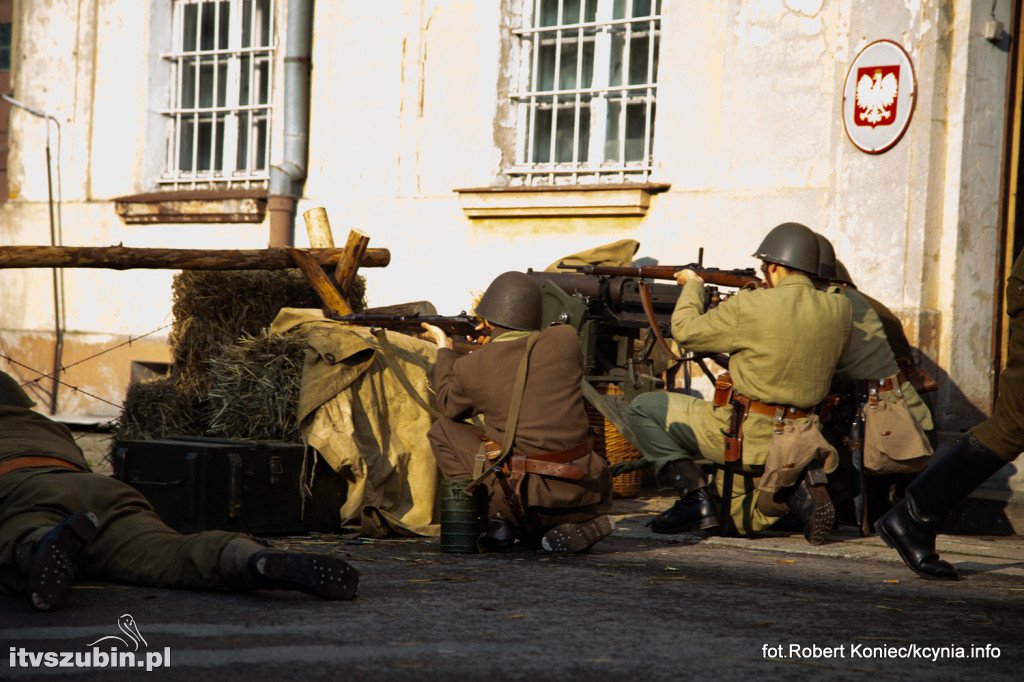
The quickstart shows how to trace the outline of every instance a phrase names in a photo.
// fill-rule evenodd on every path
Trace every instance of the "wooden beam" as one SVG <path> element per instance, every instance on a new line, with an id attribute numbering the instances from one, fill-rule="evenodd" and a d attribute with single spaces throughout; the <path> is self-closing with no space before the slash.
<path id="1" fill-rule="evenodd" d="M 308 250 L 288 248 L 289 255 L 300 269 L 323 303 L 325 315 L 348 315 L 354 312 L 349 304 L 336 287 L 319 262 L 311 256 Z"/>
<path id="2" fill-rule="evenodd" d="M 353 229 L 349 233 L 343 255 L 339 261 L 334 273 L 334 277 L 342 294 L 349 298 L 352 283 L 366 251 L 370 237 L 361 231 Z"/>
<path id="3" fill-rule="evenodd" d="M 235 270 L 247 269 L 272 270 L 291 268 L 296 266 L 286 247 L 257 250 L 219 250 L 152 248 L 137 248 L 120 246 L 98 247 L 40 246 L 0 246 L 0 268 L 52 268 L 56 267 L 126 269 Z M 359 263 L 359 267 L 386 267 L 390 262 L 390 253 L 387 248 L 366 249 Z M 336 267 L 345 251 L 338 249 L 312 249 L 306 253 L 322 266 Z"/>

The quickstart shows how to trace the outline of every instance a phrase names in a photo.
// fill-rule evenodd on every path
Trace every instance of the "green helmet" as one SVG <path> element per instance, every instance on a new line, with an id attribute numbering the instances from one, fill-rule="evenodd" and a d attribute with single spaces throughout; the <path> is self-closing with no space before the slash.
<path id="1" fill-rule="evenodd" d="M 17 381 L 5 372 L 0 371 L 0 405 L 12 406 L 26 408 L 31 408 L 36 404 L 21 387 Z"/>
<path id="2" fill-rule="evenodd" d="M 542 297 L 540 284 L 533 278 L 522 272 L 511 271 L 499 275 L 489 286 L 475 308 L 475 315 L 493 324 L 504 328 L 523 331 L 535 331 L 540 329 L 542 324 Z"/>
<path id="3" fill-rule="evenodd" d="M 856 288 L 851 276 L 850 276 L 849 272 L 843 263 L 837 258 L 835 262 L 836 268 L 836 273 L 833 281 L 841 282 L 850 286 Z"/>
<path id="4" fill-rule="evenodd" d="M 756 258 L 814 275 L 819 272 L 819 251 L 818 240 L 814 232 L 804 225 L 790 222 L 778 225 L 767 234 L 753 255 Z"/>
<path id="5" fill-rule="evenodd" d="M 834 249 L 829 240 L 819 233 L 815 233 L 819 246 L 819 268 L 817 273 L 820 278 L 833 282 L 836 278 L 836 261 Z"/>

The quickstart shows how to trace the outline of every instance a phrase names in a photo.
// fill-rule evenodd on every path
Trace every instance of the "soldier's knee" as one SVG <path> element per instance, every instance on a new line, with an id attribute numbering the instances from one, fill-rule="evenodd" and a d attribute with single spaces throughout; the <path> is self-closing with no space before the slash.
<path id="1" fill-rule="evenodd" d="M 629 421 L 638 423 L 646 421 L 656 421 L 663 422 L 667 411 L 666 406 L 666 395 L 662 393 L 651 392 L 639 395 L 631 402 L 627 413 Z"/>

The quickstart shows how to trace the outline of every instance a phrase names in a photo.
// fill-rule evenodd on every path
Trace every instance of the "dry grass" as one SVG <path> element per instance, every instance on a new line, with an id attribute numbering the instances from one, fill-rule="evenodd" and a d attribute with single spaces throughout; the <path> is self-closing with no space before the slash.
<path id="1" fill-rule="evenodd" d="M 174 365 L 170 377 L 134 384 L 127 392 L 123 413 L 115 426 L 115 440 L 161 439 L 177 435 L 299 442 L 295 412 L 301 375 L 304 344 L 298 338 L 270 335 L 267 329 L 282 307 L 319 308 L 322 304 L 298 269 L 274 271 L 184 271 L 175 276 L 172 290 L 174 320 L 170 337 Z M 365 279 L 358 275 L 353 283 L 352 307 L 359 312 L 365 307 Z"/>

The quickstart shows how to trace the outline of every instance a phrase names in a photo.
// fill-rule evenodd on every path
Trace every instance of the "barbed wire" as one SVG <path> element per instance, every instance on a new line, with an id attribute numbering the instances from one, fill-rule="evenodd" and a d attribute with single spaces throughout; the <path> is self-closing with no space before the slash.
<path id="1" fill-rule="evenodd" d="M 127 340 L 104 349 L 94 354 L 79 360 L 69 365 L 61 365 L 60 372 L 62 373 L 71 368 L 89 361 L 109 352 L 125 346 L 130 346 L 134 342 L 159 332 L 173 325 L 173 321 L 144 334 L 135 337 L 129 336 Z M 10 363 L 40 375 L 33 379 L 25 382 L 21 386 L 33 385 L 40 390 L 48 394 L 48 390 L 41 386 L 39 382 L 45 379 L 53 380 L 56 372 L 46 373 L 24 364 L 5 353 L 0 353 L 0 357 Z M 56 383 L 68 388 L 75 393 L 80 393 L 94 399 L 123 410 L 123 403 L 115 403 L 70 384 L 57 378 Z"/>

